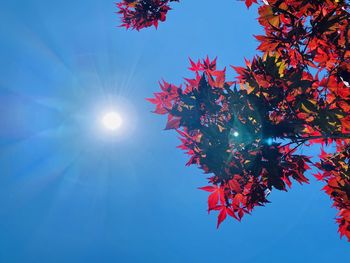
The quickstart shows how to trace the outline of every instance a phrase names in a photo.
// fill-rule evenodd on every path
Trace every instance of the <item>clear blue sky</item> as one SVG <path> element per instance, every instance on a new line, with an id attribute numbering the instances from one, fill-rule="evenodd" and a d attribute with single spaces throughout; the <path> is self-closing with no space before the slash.
<path id="1" fill-rule="evenodd" d="M 206 193 L 195 189 L 206 184 L 205 175 L 195 167 L 184 167 L 187 157 L 175 146 L 179 144 L 175 132 L 164 132 L 165 118 L 150 113 L 152 106 L 144 100 L 158 90 L 157 81 L 162 78 L 178 84 L 182 82 L 182 77 L 189 77 L 187 57 L 218 56 L 220 65 L 241 65 L 244 57 L 250 58 L 254 55 L 257 44 L 252 35 L 260 33 L 255 9 L 247 10 L 242 2 L 231 0 L 212 1 L 190 0 L 173 5 L 175 10 L 169 13 L 167 22 L 160 25 L 159 30 L 150 29 L 137 33 L 119 28 L 113 0 L 78 0 L 72 1 L 34 0 L 28 1 L 2 1 L 0 11 L 0 262 L 8 263 L 145 262 L 237 262 L 241 263 L 290 262 L 346 262 L 350 257 L 349 243 L 339 238 L 334 218 L 336 214 L 328 197 L 320 191 L 323 185 L 312 179 L 312 184 L 301 187 L 297 185 L 288 193 L 274 191 L 270 197 L 272 203 L 263 208 L 258 208 L 241 223 L 227 219 L 217 231 L 216 226 L 216 215 L 208 215 L 206 211 Z M 123 106 L 128 116 L 127 122 L 135 128 L 120 140 L 113 141 L 96 133 L 96 111 L 113 102 Z"/>

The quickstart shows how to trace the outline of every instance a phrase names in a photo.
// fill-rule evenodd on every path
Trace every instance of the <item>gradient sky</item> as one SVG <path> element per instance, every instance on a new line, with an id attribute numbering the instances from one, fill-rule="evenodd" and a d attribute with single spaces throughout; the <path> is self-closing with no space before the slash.
<path id="1" fill-rule="evenodd" d="M 119 22 L 113 1 L 109 0 L 46 0 L 1 1 L 0 13 L 0 262 L 9 263 L 132 262 L 237 262 L 241 263 L 290 262 L 347 262 L 350 257 L 349 243 L 339 238 L 334 220 L 336 214 L 328 197 L 320 191 L 322 184 L 312 179 L 310 185 L 296 185 L 288 193 L 274 191 L 270 196 L 271 204 L 255 210 L 252 216 L 245 217 L 242 223 L 227 219 L 217 231 L 215 214 L 208 215 L 206 211 L 207 193 L 195 188 L 206 185 L 206 176 L 196 167 L 184 167 L 187 157 L 176 147 L 179 143 L 175 132 L 163 130 L 166 118 L 151 113 L 152 107 L 145 99 L 158 90 L 158 80 L 163 79 L 178 84 L 191 75 L 188 69 L 188 58 L 218 57 L 220 68 L 231 64 L 242 65 L 243 57 L 252 58 L 257 44 L 252 35 L 261 32 L 256 20 L 256 9 L 247 10 L 242 2 L 231 0 L 210 1 L 192 0 L 173 5 L 175 10 L 169 13 L 167 22 L 161 24 L 158 30 L 128 31 L 117 27 Z M 102 132 L 97 121 L 98 113 L 109 107 L 121 108 L 128 130 L 124 135 L 114 139 Z M 229 70 L 231 80 L 235 74 Z"/>

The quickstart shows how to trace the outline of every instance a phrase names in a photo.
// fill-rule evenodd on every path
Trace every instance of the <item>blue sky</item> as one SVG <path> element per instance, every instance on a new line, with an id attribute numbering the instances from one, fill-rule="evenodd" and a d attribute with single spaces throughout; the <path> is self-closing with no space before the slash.
<path id="1" fill-rule="evenodd" d="M 175 10 L 169 13 L 167 22 L 161 24 L 158 30 L 148 29 L 138 32 L 119 29 L 113 1 L 100 0 L 70 1 L 35 0 L 27 1 L 13 0 L 2 2 L 0 12 L 0 237 L 0 262 L 12 263 L 71 262 L 218 262 L 228 261 L 244 263 L 257 262 L 323 262 L 344 261 L 350 258 L 349 243 L 339 238 L 334 218 L 336 214 L 328 197 L 320 191 L 322 184 L 311 179 L 312 184 L 303 186 L 295 185 L 289 193 L 274 191 L 270 197 L 271 205 L 257 209 L 241 223 L 228 219 L 216 230 L 216 215 L 208 215 L 206 211 L 207 193 L 195 189 L 206 184 L 206 176 L 196 167 L 184 167 L 187 157 L 176 147 L 179 143 L 174 132 L 163 131 L 166 119 L 151 113 L 152 107 L 145 99 L 158 90 L 157 81 L 163 79 L 178 84 L 183 81 L 182 77 L 189 77 L 188 58 L 218 57 L 219 66 L 242 65 L 243 57 L 252 58 L 257 44 L 252 35 L 260 33 L 255 9 L 247 10 L 242 2 L 223 0 L 218 5 L 212 1 L 194 0 L 172 5 Z M 96 115 L 107 107 L 119 107 L 126 117 L 125 122 L 130 130 L 114 140 L 99 130 Z"/>

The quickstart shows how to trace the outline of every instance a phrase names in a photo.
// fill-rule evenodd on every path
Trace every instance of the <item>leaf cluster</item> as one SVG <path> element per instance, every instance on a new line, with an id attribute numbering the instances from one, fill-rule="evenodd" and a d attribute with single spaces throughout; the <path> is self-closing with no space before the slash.
<path id="1" fill-rule="evenodd" d="M 181 142 L 180 148 L 186 151 L 190 158 L 187 165 L 196 164 L 208 175 L 209 186 L 200 188 L 211 193 L 208 198 L 208 211 L 218 210 L 218 226 L 228 215 L 240 221 L 245 214 L 251 213 L 254 207 L 265 205 L 268 201 L 268 195 L 274 189 L 287 191 L 294 181 L 301 183 L 309 183 L 305 173 L 312 165 L 317 171 L 314 176 L 326 183 L 324 190 L 331 197 L 339 211 L 338 221 L 340 234 L 350 239 L 350 173 L 349 169 L 350 149 L 350 2 L 342 0 L 317 0 L 313 1 L 297 0 L 245 0 L 247 8 L 254 4 L 260 4 L 258 21 L 264 29 L 264 34 L 255 36 L 259 43 L 258 49 L 260 53 L 251 60 L 245 60 L 245 66 L 232 66 L 237 74 L 236 79 L 229 82 L 226 78 L 226 68 L 218 71 L 216 59 L 212 60 L 208 58 L 195 62 L 190 59 L 190 70 L 195 77 L 187 79 L 181 87 L 164 81 L 160 83 L 161 91 L 156 93 L 149 101 L 155 105 L 155 113 L 167 115 L 168 119 L 166 129 L 174 129 L 179 133 Z M 159 19 L 163 21 L 168 10 L 169 1 L 151 0 L 153 1 L 123 1 L 120 5 L 124 19 L 124 26 L 138 29 L 155 24 Z M 298 149 L 318 144 L 322 152 L 315 164 L 310 157 L 302 155 Z M 334 144 L 335 153 L 325 153 L 323 145 Z M 142 7 L 144 2 L 157 6 L 156 11 L 146 12 L 147 7 Z"/>

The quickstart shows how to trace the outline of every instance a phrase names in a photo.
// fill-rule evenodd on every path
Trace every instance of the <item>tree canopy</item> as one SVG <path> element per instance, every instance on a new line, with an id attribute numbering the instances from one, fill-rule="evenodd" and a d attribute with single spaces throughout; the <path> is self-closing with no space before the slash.
<path id="1" fill-rule="evenodd" d="M 240 221 L 245 214 L 252 212 L 253 208 L 268 203 L 268 195 L 274 189 L 287 191 L 295 180 L 300 183 L 309 183 L 305 173 L 313 167 L 314 176 L 325 183 L 324 190 L 331 198 L 339 212 L 336 220 L 339 225 L 339 233 L 350 241 L 350 50 L 350 2 L 342 0 L 317 0 L 313 1 L 297 0 L 246 0 L 245 4 L 249 7 L 254 3 L 259 5 L 259 23 L 264 29 L 264 34 L 255 36 L 260 43 L 258 47 L 259 54 L 249 60 L 245 58 L 245 67 L 231 66 L 237 75 L 228 81 L 226 69 L 217 69 L 216 59 L 190 60 L 190 69 L 193 77 L 187 79 L 183 85 L 174 85 L 164 81 L 160 83 L 161 90 L 148 100 L 155 105 L 154 113 L 167 115 L 166 129 L 175 129 L 180 136 L 181 144 L 179 148 L 185 150 L 190 157 L 187 165 L 196 164 L 206 173 L 210 175 L 208 185 L 200 188 L 210 193 L 208 199 L 208 211 L 218 210 L 218 218 L 217 227 L 228 215 Z M 158 26 L 158 21 L 165 21 L 171 2 L 179 2 L 172 0 L 123 0 L 118 5 L 124 27 L 139 30 L 146 27 Z M 298 150 L 301 145 L 308 147 L 319 147 L 321 152 L 318 158 L 302 155 Z M 325 149 L 325 145 L 333 145 L 334 152 Z"/>

